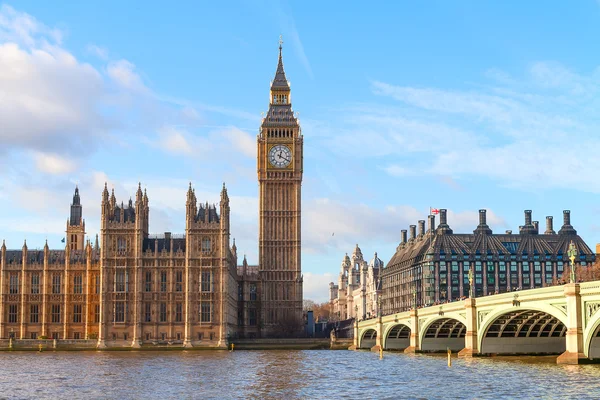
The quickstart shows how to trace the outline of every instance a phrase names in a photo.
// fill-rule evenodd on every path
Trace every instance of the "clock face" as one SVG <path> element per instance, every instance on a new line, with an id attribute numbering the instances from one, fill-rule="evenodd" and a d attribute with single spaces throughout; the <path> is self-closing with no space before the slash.
<path id="1" fill-rule="evenodd" d="M 275 145 L 270 149 L 269 154 L 269 162 L 275 167 L 280 168 L 284 168 L 290 165 L 292 159 L 292 155 L 291 151 L 287 146 L 283 145 Z"/>

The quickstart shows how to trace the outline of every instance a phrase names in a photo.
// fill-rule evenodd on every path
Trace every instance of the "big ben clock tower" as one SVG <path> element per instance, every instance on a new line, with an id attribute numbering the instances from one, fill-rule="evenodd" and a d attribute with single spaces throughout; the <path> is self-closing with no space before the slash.
<path id="1" fill-rule="evenodd" d="M 257 141 L 258 147 L 257 167 L 259 186 L 259 269 L 262 282 L 261 299 L 261 321 L 263 334 L 293 335 L 301 329 L 302 313 L 301 233 L 301 187 L 303 167 L 303 139 L 299 123 L 292 109 L 290 87 L 285 75 L 282 58 L 282 43 L 280 39 L 278 65 L 270 90 L 270 102 L 268 112 L 262 121 Z"/>

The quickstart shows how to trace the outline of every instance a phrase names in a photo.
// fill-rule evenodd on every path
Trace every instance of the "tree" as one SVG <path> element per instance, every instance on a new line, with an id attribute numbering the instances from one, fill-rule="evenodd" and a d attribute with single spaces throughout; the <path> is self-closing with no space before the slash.
<path id="1" fill-rule="evenodd" d="M 314 305 L 313 310 L 315 320 L 329 319 L 330 315 L 331 305 L 329 302 L 322 302 L 324 303 L 316 304 Z"/>
<path id="2" fill-rule="evenodd" d="M 304 299 L 303 302 L 303 310 L 304 312 L 313 310 L 316 304 L 315 302 L 309 299 Z"/>

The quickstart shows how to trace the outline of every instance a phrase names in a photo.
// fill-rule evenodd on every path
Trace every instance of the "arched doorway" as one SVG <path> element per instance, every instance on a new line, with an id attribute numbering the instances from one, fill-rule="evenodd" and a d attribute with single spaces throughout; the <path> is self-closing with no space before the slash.
<path id="1" fill-rule="evenodd" d="M 408 326 L 401 324 L 393 326 L 387 335 L 385 342 L 385 350 L 401 350 L 406 348 L 410 346 L 410 329 Z"/>
<path id="2" fill-rule="evenodd" d="M 461 322 L 452 318 L 441 318 L 433 322 L 428 326 L 421 343 L 421 351 L 432 352 L 446 351 L 448 348 L 453 351 L 461 351 L 465 346 L 465 342 L 466 326 Z"/>
<path id="3" fill-rule="evenodd" d="M 369 329 L 363 333 L 362 338 L 360 344 L 360 348 L 363 349 L 369 349 L 376 345 L 376 341 L 377 335 L 377 331 L 373 329 Z"/>
<path id="4" fill-rule="evenodd" d="M 564 352 L 566 348 L 566 327 L 559 319 L 543 311 L 527 310 L 515 310 L 501 315 L 491 322 L 488 328 L 483 332 L 480 353 L 485 354 L 559 354 Z"/>

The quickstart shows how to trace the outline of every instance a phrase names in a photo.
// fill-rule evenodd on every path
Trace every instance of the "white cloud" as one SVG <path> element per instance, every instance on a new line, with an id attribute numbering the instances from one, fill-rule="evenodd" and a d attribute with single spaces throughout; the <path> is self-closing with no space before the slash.
<path id="1" fill-rule="evenodd" d="M 146 93 L 149 91 L 143 83 L 141 78 L 137 72 L 134 64 L 126 60 L 122 59 L 121 60 L 110 62 L 107 67 L 107 73 L 110 78 L 123 88 L 142 93 Z"/>
<path id="2" fill-rule="evenodd" d="M 317 274 L 308 272 L 303 274 L 303 298 L 312 300 L 317 303 L 321 303 L 329 301 L 329 283 L 337 279 L 332 273 Z"/>
<path id="3" fill-rule="evenodd" d="M 190 144 L 186 138 L 189 134 L 173 127 L 162 127 L 158 132 L 160 139 L 156 142 L 156 146 L 161 148 L 171 153 L 192 154 L 192 148 Z"/>
<path id="4" fill-rule="evenodd" d="M 108 55 L 108 50 L 105 48 L 98 46 L 94 44 L 90 44 L 85 48 L 88 53 L 93 55 L 104 61 L 108 60 L 109 56 Z"/>
<path id="5" fill-rule="evenodd" d="M 72 160 L 67 159 L 59 156 L 55 154 L 38 152 L 34 153 L 34 157 L 36 164 L 36 168 L 41 172 L 51 174 L 63 174 L 72 172 L 77 168 L 77 163 Z"/>
<path id="6" fill-rule="evenodd" d="M 257 154 L 257 144 L 255 136 L 250 135 L 250 134 L 235 127 L 230 127 L 228 129 L 214 133 L 213 137 L 223 136 L 229 143 L 232 147 L 247 157 L 255 159 Z"/>

